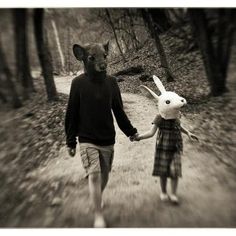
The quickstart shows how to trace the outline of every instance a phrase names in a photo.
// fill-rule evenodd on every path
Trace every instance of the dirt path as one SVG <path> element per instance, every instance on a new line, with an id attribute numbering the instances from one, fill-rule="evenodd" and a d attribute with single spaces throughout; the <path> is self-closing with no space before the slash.
<path id="1" fill-rule="evenodd" d="M 180 206 L 173 206 L 168 203 L 162 203 L 159 198 L 160 189 L 158 179 L 151 176 L 153 164 L 153 158 L 155 138 L 150 139 L 139 142 L 131 143 L 117 127 L 117 140 L 115 148 L 115 159 L 108 186 L 104 194 L 105 206 L 104 212 L 108 222 L 109 227 L 236 227 L 236 206 L 235 202 L 236 184 L 236 176 L 223 165 L 211 154 L 199 149 L 198 144 L 193 144 L 184 137 L 183 176 L 180 182 L 179 191 L 181 202 Z M 16 222 L 15 226 L 38 227 L 92 227 L 92 216 L 89 205 L 87 183 L 78 152 L 74 158 L 68 157 L 65 146 L 60 152 L 58 158 L 49 161 L 47 165 L 32 173 L 42 183 L 50 183 L 59 190 L 53 197 L 52 206 L 46 206 L 24 218 L 25 220 Z M 154 102 L 142 96 L 131 94 L 123 94 L 124 105 L 127 113 L 134 126 L 138 128 L 140 133 L 148 129 L 156 113 L 156 107 Z M 71 80 L 68 78 L 63 80 L 58 78 L 56 82 L 58 91 L 68 93 Z M 183 118 L 183 122 L 188 128 L 190 124 Z"/>

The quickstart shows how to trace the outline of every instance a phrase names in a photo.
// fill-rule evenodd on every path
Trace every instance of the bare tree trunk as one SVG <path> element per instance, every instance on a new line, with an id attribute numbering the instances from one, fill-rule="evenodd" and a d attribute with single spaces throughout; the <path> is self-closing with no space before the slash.
<path id="1" fill-rule="evenodd" d="M 127 41 L 126 38 L 123 34 L 121 37 L 121 45 L 123 45 L 123 48 L 125 52 L 128 52 L 130 49 L 129 44 L 130 46 L 130 42 L 127 38 Z"/>
<path id="2" fill-rule="evenodd" d="M 28 47 L 27 26 L 27 9 L 14 9 L 13 12 L 14 23 L 15 41 L 15 54 L 17 62 L 17 75 L 18 79 L 21 83 L 24 90 L 23 91 L 23 97 L 24 99 L 28 99 L 30 93 L 35 91 L 30 71 L 30 67 L 28 51 Z"/>
<path id="3" fill-rule="evenodd" d="M 170 21 L 169 23 L 169 18 L 168 18 L 166 13 L 166 9 L 151 8 L 147 10 L 149 11 L 148 12 L 151 16 L 153 22 L 155 22 L 155 29 L 157 33 L 162 33 L 168 30 L 171 26 Z"/>
<path id="4" fill-rule="evenodd" d="M 224 39 L 220 42 L 218 39 L 218 47 L 219 49 L 219 44 L 224 46 L 221 51 L 218 52 L 217 57 L 220 58 L 221 58 L 221 68 L 223 77 L 227 78 L 227 74 L 228 68 L 229 63 L 231 54 L 231 50 L 233 43 L 234 36 L 235 30 L 236 18 L 235 13 L 236 15 L 235 9 L 224 9 L 224 19 L 222 19 L 223 23 L 222 24 L 225 29 L 226 29 L 224 32 Z M 220 11 L 222 10 L 221 8 Z"/>
<path id="5" fill-rule="evenodd" d="M 212 36 L 208 27 L 205 13 L 203 9 L 189 9 L 189 14 L 194 34 L 200 49 L 205 67 L 208 80 L 211 88 L 211 92 L 213 96 L 218 96 L 222 94 L 227 91 L 226 84 L 227 70 L 229 62 L 231 48 L 233 40 L 234 27 L 230 25 L 234 18 L 233 13 L 235 12 L 230 12 L 228 20 L 224 17 L 228 16 L 229 11 L 225 16 L 224 12 L 220 12 L 219 17 L 219 24 L 218 22 L 219 29 L 218 36 L 217 44 L 215 50 L 213 41 Z M 222 20 L 227 20 L 226 23 Z"/>
<path id="6" fill-rule="evenodd" d="M 5 95 L 0 91 L 0 98 L 3 103 L 7 103 L 7 99 Z"/>
<path id="7" fill-rule="evenodd" d="M 47 34 L 44 30 L 43 23 L 44 14 L 44 10 L 42 9 L 35 9 L 34 12 L 34 31 L 36 42 L 36 43 L 39 59 L 42 69 L 44 80 L 46 87 L 47 94 L 48 98 L 49 101 L 58 100 L 58 97 L 55 84 L 54 81 L 53 74 L 52 57 L 50 52 L 48 43 L 47 38 Z"/>
<path id="8" fill-rule="evenodd" d="M 131 32 L 133 43 L 136 50 L 138 49 L 139 42 L 136 35 L 134 27 L 134 23 L 132 15 L 129 8 L 128 10 L 127 8 L 127 13 L 129 18 L 130 28 L 131 28 Z"/>
<path id="9" fill-rule="evenodd" d="M 70 55 L 70 51 L 71 51 L 70 47 L 67 47 L 67 69 L 69 73 L 70 73 L 72 69 L 71 68 Z M 70 27 L 68 27 L 67 34 L 67 41 L 68 45 L 71 45 L 71 40 L 70 31 Z"/>
<path id="10" fill-rule="evenodd" d="M 219 65 L 217 65 L 217 61 L 215 61 L 214 49 L 212 44 L 210 32 L 208 31 L 206 17 L 203 9 L 197 9 L 197 11 L 194 9 L 189 9 L 189 13 L 194 32 L 196 38 L 201 52 L 202 54 L 203 60 L 205 67 L 208 80 L 211 87 L 211 91 L 213 95 L 213 96 L 219 94 L 217 93 L 221 93 L 221 89 L 225 90 L 226 89 L 220 86 L 218 89 L 218 78 L 221 77 L 219 69 Z"/>
<path id="11" fill-rule="evenodd" d="M 5 75 L 6 79 L 6 84 L 8 88 L 10 94 L 12 106 L 14 108 L 18 108 L 22 106 L 22 104 L 15 88 L 15 86 L 12 80 L 12 74 L 8 66 L 4 52 L 2 47 L 1 38 L 0 40 L 0 62 L 1 60 L 0 67 L 0 73 L 2 73 Z"/>
<path id="12" fill-rule="evenodd" d="M 115 39 L 117 45 L 119 50 L 124 62 L 126 62 L 126 60 L 123 53 L 119 43 L 115 28 L 111 18 L 110 13 L 108 9 L 105 9 L 106 14 L 108 19 L 108 21 L 112 29 Z"/>
<path id="13" fill-rule="evenodd" d="M 151 15 L 146 8 L 143 11 L 142 9 L 142 14 L 144 21 L 147 25 L 152 37 L 155 41 L 156 47 L 160 56 L 161 66 L 164 68 L 167 81 L 167 82 L 171 82 L 174 81 L 174 77 L 169 66 L 166 56 L 165 52 L 158 34 L 156 29 Z"/>
<path id="14" fill-rule="evenodd" d="M 59 36 L 56 24 L 54 20 L 52 18 L 51 22 L 53 29 L 55 37 L 56 43 L 58 50 L 60 58 L 62 68 L 62 72 L 65 73 L 65 58 L 62 50 Z"/>

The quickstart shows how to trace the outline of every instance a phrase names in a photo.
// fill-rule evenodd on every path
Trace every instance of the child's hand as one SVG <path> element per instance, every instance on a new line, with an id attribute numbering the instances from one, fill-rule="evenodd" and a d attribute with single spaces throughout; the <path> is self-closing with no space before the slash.
<path id="1" fill-rule="evenodd" d="M 190 140 L 192 141 L 196 140 L 194 141 L 199 141 L 198 137 L 192 133 L 191 132 L 187 132 L 189 133 L 187 134 Z"/>
<path id="2" fill-rule="evenodd" d="M 138 133 L 136 137 L 135 135 L 134 141 L 140 141 L 141 139 L 140 133 L 139 135 Z"/>
<path id="3" fill-rule="evenodd" d="M 141 135 L 139 133 L 135 138 L 134 142 L 135 141 L 140 141 L 141 139 Z"/>

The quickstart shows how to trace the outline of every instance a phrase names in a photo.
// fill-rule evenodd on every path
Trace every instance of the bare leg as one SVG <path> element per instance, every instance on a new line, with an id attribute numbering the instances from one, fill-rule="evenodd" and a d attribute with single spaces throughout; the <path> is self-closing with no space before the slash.
<path id="1" fill-rule="evenodd" d="M 103 172 L 101 175 L 102 180 L 101 181 L 101 187 L 102 195 L 104 191 L 108 182 L 109 178 L 109 172 Z M 104 202 L 102 197 L 101 202 L 101 208 L 104 208 Z"/>
<path id="2" fill-rule="evenodd" d="M 94 222 L 94 227 L 104 227 L 106 226 L 104 218 L 102 213 L 101 204 L 102 193 L 101 188 L 101 173 L 94 173 L 89 175 L 89 190 L 91 198 L 94 208 L 95 219 Z"/>
<path id="3" fill-rule="evenodd" d="M 104 191 L 109 179 L 109 172 L 105 172 L 101 174 L 101 179 L 102 177 L 101 184 L 101 191 L 103 192 Z"/>
<path id="4" fill-rule="evenodd" d="M 179 202 L 178 199 L 177 194 L 176 196 L 177 192 L 178 182 L 178 177 L 174 178 L 171 178 L 171 192 L 170 199 L 173 203 L 177 203 Z"/>
<path id="5" fill-rule="evenodd" d="M 160 195 L 160 199 L 163 201 L 167 201 L 168 200 L 167 189 L 166 190 L 167 184 L 167 179 L 166 177 L 162 177 L 161 175 L 160 179 L 161 191 L 162 191 Z"/>
<path id="6" fill-rule="evenodd" d="M 171 192 L 174 196 L 175 194 L 176 196 L 178 184 L 178 177 L 174 178 L 171 178 Z"/>
<path id="7" fill-rule="evenodd" d="M 166 177 L 162 177 L 161 175 L 160 180 L 160 182 L 162 193 L 166 194 L 167 192 L 166 188 L 167 186 L 167 178 Z"/>

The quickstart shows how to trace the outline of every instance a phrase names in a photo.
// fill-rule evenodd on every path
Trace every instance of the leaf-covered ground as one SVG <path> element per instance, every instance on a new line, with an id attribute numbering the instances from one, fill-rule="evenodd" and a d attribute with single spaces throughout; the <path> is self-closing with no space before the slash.
<path id="1" fill-rule="evenodd" d="M 105 206 L 104 213 L 109 227 L 235 227 L 235 206 L 234 202 L 235 184 L 235 174 L 229 173 L 227 168 L 217 161 L 211 152 L 205 151 L 199 147 L 198 143 L 191 143 L 184 135 L 183 174 L 179 188 L 179 194 L 181 202 L 180 206 L 174 206 L 169 203 L 162 203 L 159 198 L 160 189 L 157 178 L 152 177 L 153 159 L 155 138 L 132 143 L 127 138 L 116 126 L 117 132 L 114 161 L 109 183 L 104 195 Z M 63 146 L 55 158 L 50 158 L 45 165 L 41 165 L 29 172 L 13 190 L 11 185 L 6 187 L 9 194 L 13 193 L 14 199 L 10 198 L 9 206 L 13 206 L 2 219 L 1 225 L 11 227 L 92 227 L 93 217 L 89 197 L 87 179 L 85 179 L 78 149 L 77 154 L 74 158 L 69 157 L 65 146 Z M 141 133 L 149 129 L 156 111 L 156 103 L 145 97 L 129 93 L 123 93 L 124 107 L 134 126 L 138 128 Z M 60 91 L 69 91 L 65 88 L 69 86 L 71 81 L 64 77 L 56 79 L 61 82 L 59 87 Z M 183 122 L 189 128 L 189 121 L 184 117 Z M 211 206 L 206 213 L 209 204 Z"/>
<path id="2" fill-rule="evenodd" d="M 1 204 L 0 213 L 0 226 L 13 225 L 26 225 L 36 209 L 45 216 L 45 220 L 42 224 L 51 226 L 56 224 L 55 215 L 59 215 L 62 208 L 53 208 L 61 205 L 63 198 L 73 193 L 75 187 L 79 187 L 75 180 L 67 183 L 60 168 L 57 173 L 60 177 L 55 179 L 51 182 L 39 177 L 40 174 L 35 175 L 35 170 L 42 170 L 42 176 L 44 168 L 50 167 L 49 173 L 57 162 L 58 152 L 65 145 L 64 122 L 65 109 L 68 97 L 61 94 L 59 102 L 47 103 L 43 83 L 39 80 L 35 80 L 38 92 L 23 108 L 14 111 L 6 109 L 0 111 L 1 118 L 0 123 L 0 184 L 1 188 L 0 199 Z M 168 89 L 174 91 L 187 98 L 189 103 L 183 112 L 189 123 L 190 129 L 200 137 L 200 146 L 205 153 L 207 159 L 210 152 L 210 165 L 215 165 L 212 157 L 216 158 L 218 168 L 216 173 L 220 173 L 221 185 L 227 180 L 227 171 L 234 173 L 236 168 L 235 153 L 235 142 L 236 138 L 235 125 L 236 116 L 235 81 L 236 70 L 235 65 L 235 57 L 232 58 L 228 79 L 229 92 L 218 98 L 208 97 L 209 89 L 202 60 L 198 51 L 184 52 L 184 42 L 165 34 L 162 39 L 172 71 L 175 76 L 175 82 L 166 83 L 163 70 L 160 66 L 160 60 L 151 40 L 137 52 L 126 53 L 127 63 L 117 62 L 118 58 L 113 59 L 110 64 L 110 73 L 112 74 L 131 66 L 141 65 L 144 70 L 141 74 L 132 76 L 118 76 L 125 81 L 119 83 L 122 92 L 131 93 L 140 93 L 139 85 L 144 84 L 155 90 L 154 84 L 150 79 L 151 74 L 157 74 Z M 79 221 L 71 216 L 60 224 L 67 226 L 88 225 L 88 222 Z M 215 167 L 209 166 L 209 171 L 216 176 Z M 138 119 L 138 114 L 130 114 L 135 123 Z M 119 161 L 120 168 L 125 172 L 126 168 Z M 127 103 L 135 112 L 134 103 Z M 201 158 L 197 158 L 193 165 L 198 165 Z M 120 219 L 120 226 L 124 226 L 126 222 Z M 207 172 L 207 168 L 194 166 L 195 169 L 202 168 Z M 149 79 L 150 81 L 139 80 L 140 77 Z M 133 185 L 139 188 L 139 184 L 134 181 Z M 87 198 L 83 191 L 78 194 Z M 191 210 L 191 201 L 188 206 L 186 210 Z M 65 186 L 69 187 L 68 192 L 64 191 Z M 114 183 L 112 191 L 117 191 Z M 147 105 L 143 113 L 149 110 Z M 147 116 L 142 115 L 148 119 L 153 119 Z M 150 174 L 147 170 L 145 176 Z M 163 226 L 165 221 L 159 224 Z M 210 222 L 216 225 L 218 222 Z M 70 79 L 65 76 L 65 80 Z M 20 220 L 25 218 L 25 222 Z M 48 211 L 43 212 L 44 208 Z M 141 112 L 141 106 L 138 111 Z M 226 216 L 229 213 L 225 211 Z M 68 93 L 68 85 L 66 89 Z M 130 144 L 127 148 L 131 148 Z M 204 163 L 208 163 L 205 159 Z"/>
<path id="3" fill-rule="evenodd" d="M 40 165 L 42 166 L 47 165 L 48 160 L 56 157 L 60 148 L 65 141 L 64 126 L 64 120 L 65 108 L 67 100 L 67 96 L 60 94 L 58 102 L 47 103 L 43 86 L 43 82 L 36 80 L 37 93 L 33 95 L 31 100 L 25 103 L 25 106 L 17 110 L 9 110 L 5 109 L 1 111 L 0 132 L 1 133 L 0 140 L 0 184 L 1 188 L 0 199 L 1 204 L 0 213 L 0 226 L 3 226 L 9 216 L 14 211 L 20 211 L 24 202 L 25 205 L 25 198 L 29 201 L 33 201 L 32 193 L 34 192 L 36 187 L 39 188 L 41 193 L 43 188 L 37 187 L 37 182 L 29 185 L 30 176 L 27 174 Z"/>
<path id="4" fill-rule="evenodd" d="M 154 74 L 160 78 L 167 89 L 178 92 L 179 94 L 184 96 L 191 102 L 197 102 L 207 96 L 209 92 L 208 82 L 207 81 L 204 68 L 199 51 L 197 50 L 185 52 L 184 45 L 185 42 L 179 39 L 164 34 L 161 38 L 171 69 L 175 78 L 174 82 L 167 83 L 165 79 L 164 71 L 161 66 L 159 57 L 153 41 L 149 40 L 138 52 L 132 51 L 128 52 L 126 56 L 127 62 L 123 63 L 122 59 L 118 58 L 110 63 L 110 73 L 112 74 L 118 71 L 132 66 L 138 65 L 143 66 L 144 72 L 138 75 L 132 76 L 121 76 L 124 82 L 120 83 L 121 90 L 124 92 L 140 93 L 140 88 L 138 87 L 142 84 L 147 85 L 157 91 L 155 86 L 153 84 L 151 76 Z M 142 81 L 142 76 L 145 75 L 150 77 L 146 80 Z M 115 62 L 119 60 L 119 64 Z"/>

